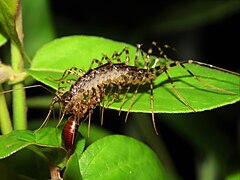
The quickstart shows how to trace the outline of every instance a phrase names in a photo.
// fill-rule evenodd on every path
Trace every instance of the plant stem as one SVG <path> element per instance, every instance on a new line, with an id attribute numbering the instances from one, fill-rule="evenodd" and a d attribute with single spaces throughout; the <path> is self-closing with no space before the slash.
<path id="1" fill-rule="evenodd" d="M 26 97 L 25 92 L 23 88 L 24 87 L 23 83 L 18 83 L 14 85 L 13 86 L 13 113 L 14 129 L 25 129 L 27 128 L 26 111 Z M 23 55 L 20 48 L 13 42 L 11 42 L 11 53 L 12 63 L 12 67 L 15 72 L 15 73 L 19 73 L 23 71 Z M 22 44 L 23 39 L 22 26 L 22 19 L 21 6 L 21 2 L 19 5 L 18 11 L 16 15 L 16 22 L 15 22 L 17 34 L 20 41 Z"/>
<path id="2" fill-rule="evenodd" d="M 10 117 L 5 98 L 3 94 L 0 94 L 0 102 L 1 106 L 0 111 L 0 121 L 1 133 L 3 134 L 7 134 L 12 131 L 12 126 Z M 0 92 L 3 92 L 3 89 L 0 83 Z"/>

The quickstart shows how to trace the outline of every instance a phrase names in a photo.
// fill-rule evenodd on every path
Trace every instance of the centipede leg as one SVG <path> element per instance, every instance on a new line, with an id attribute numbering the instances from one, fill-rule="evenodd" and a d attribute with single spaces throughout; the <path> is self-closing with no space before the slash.
<path id="1" fill-rule="evenodd" d="M 130 103 L 129 108 L 126 114 L 125 121 L 126 123 L 129 113 L 130 113 L 130 109 L 131 109 L 134 102 L 134 100 L 137 94 L 138 90 L 140 86 L 140 84 L 138 84 L 132 98 Z"/>
<path id="2" fill-rule="evenodd" d="M 126 89 L 126 91 L 122 100 L 122 101 L 119 111 L 119 116 L 120 116 L 122 109 L 122 108 L 124 104 L 128 93 L 131 87 L 132 86 L 128 86 Z"/>
<path id="3" fill-rule="evenodd" d="M 166 74 L 168 79 L 170 83 L 177 95 L 180 100 L 190 109 L 194 112 L 196 111 L 187 103 L 187 102 L 181 95 L 178 90 L 174 84 L 167 71 L 168 70 L 164 70 L 165 74 Z"/>
<path id="4" fill-rule="evenodd" d="M 186 71 L 195 79 L 202 84 L 216 90 L 224 92 L 231 94 L 235 94 L 236 93 L 226 90 L 223 89 L 210 84 L 202 80 L 195 75 L 187 68 L 183 65 L 183 63 L 177 61 L 175 62 L 179 62 L 177 63 L 180 64 L 181 67 Z M 190 61 L 186 61 L 190 64 L 194 62 L 194 63 L 199 64 L 206 65 L 206 64 L 195 61 L 194 61 L 188 60 Z M 219 68 L 215 66 L 215 68 L 223 71 L 226 69 L 220 68 Z M 226 72 L 231 73 L 231 71 L 226 70 Z"/>
<path id="5" fill-rule="evenodd" d="M 100 113 L 101 125 L 102 127 L 103 123 L 104 109 L 105 109 L 104 104 L 105 90 L 103 86 L 101 86 L 99 87 L 100 91 L 100 99 L 102 106 L 100 106 Z"/>
<path id="6" fill-rule="evenodd" d="M 91 70 L 94 63 L 97 63 L 99 67 L 100 66 L 103 64 L 102 61 L 103 60 L 99 60 L 95 58 L 94 58 L 91 63 L 90 68 L 89 66 L 89 70 Z"/>
<path id="7" fill-rule="evenodd" d="M 155 131 L 158 136 L 158 133 L 155 122 L 154 113 L 154 105 L 153 90 L 153 83 L 151 80 L 150 85 L 150 101 L 152 113 L 152 123 Z"/>
<path id="8" fill-rule="evenodd" d="M 89 113 L 88 118 L 89 116 L 88 121 L 88 138 L 90 135 L 90 131 L 91 121 L 91 117 L 92 111 L 89 111 Z"/>
<path id="9" fill-rule="evenodd" d="M 112 101 L 108 104 L 108 107 L 118 99 L 119 99 L 119 94 L 121 93 L 122 89 L 122 85 L 119 83 L 116 84 L 118 90 L 116 90 L 118 91 L 113 93 L 113 97 Z"/>
<path id="10" fill-rule="evenodd" d="M 86 73 L 85 71 L 79 68 L 73 67 L 69 69 L 64 71 L 63 75 L 62 76 L 60 80 L 59 78 L 59 84 L 61 84 L 62 80 L 65 79 L 71 74 L 77 78 L 78 78 L 82 75 Z"/>
<path id="11" fill-rule="evenodd" d="M 125 51 L 126 56 L 124 64 L 125 63 L 127 65 L 128 65 L 130 60 L 129 51 L 127 47 L 125 47 L 119 54 L 116 50 L 112 56 L 113 61 L 115 58 L 119 64 L 120 63 L 122 62 L 120 58 L 120 57 Z"/>

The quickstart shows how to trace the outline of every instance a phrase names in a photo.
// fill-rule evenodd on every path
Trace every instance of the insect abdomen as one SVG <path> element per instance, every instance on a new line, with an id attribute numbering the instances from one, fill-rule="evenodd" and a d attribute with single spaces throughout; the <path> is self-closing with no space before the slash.
<path id="1" fill-rule="evenodd" d="M 73 117 L 75 116 L 71 116 L 67 121 L 63 128 L 62 133 L 62 138 L 64 145 L 64 146 L 67 150 L 68 152 L 68 156 L 70 156 L 72 154 L 75 147 L 75 143 L 74 142 L 76 137 L 76 133 L 78 129 L 79 125 L 75 118 Z"/>

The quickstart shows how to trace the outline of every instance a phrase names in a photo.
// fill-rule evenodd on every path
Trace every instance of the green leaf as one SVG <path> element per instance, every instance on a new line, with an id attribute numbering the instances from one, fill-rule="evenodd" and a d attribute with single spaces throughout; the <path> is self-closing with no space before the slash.
<path id="1" fill-rule="evenodd" d="M 17 179 L 21 180 L 34 179 L 50 179 L 49 165 L 47 161 L 46 161 L 38 155 L 33 151 L 27 148 L 25 148 L 20 151 L 11 155 L 10 157 L 3 159 L 0 160 L 0 169 L 1 179 Z"/>
<path id="2" fill-rule="evenodd" d="M 4 38 L 9 38 L 17 45 L 19 49 L 22 49 L 21 44 L 15 27 L 15 16 L 16 16 L 19 5 L 19 0 L 10 0 L 12 1 L 5 0 L 1 0 L 0 3 L 0 32 L 6 37 Z"/>
<path id="3" fill-rule="evenodd" d="M 27 130 L 19 130 L 13 131 L 10 133 L 6 135 L 1 136 L 0 139 L 0 159 L 4 159 L 25 148 L 29 149 L 33 151 L 39 155 L 44 159 L 61 168 L 63 168 L 66 162 L 66 158 L 67 154 L 66 150 L 61 147 L 61 140 L 59 139 L 60 133 L 56 128 L 54 128 L 46 127 L 34 133 L 34 132 Z"/>
<path id="4" fill-rule="evenodd" d="M 134 139 L 127 137 L 119 135 L 114 135 L 112 136 L 108 136 L 99 140 L 94 143 L 90 145 L 80 158 L 79 163 L 80 168 L 83 179 L 164 179 L 164 170 L 162 166 L 154 152 L 148 147 L 144 144 Z"/>
<path id="5" fill-rule="evenodd" d="M 61 78 L 63 71 L 74 66 L 87 71 L 88 70 L 93 58 L 101 59 L 103 53 L 111 57 L 114 51 L 120 52 L 124 47 L 129 47 L 131 65 L 133 63 L 136 52 L 136 48 L 128 44 L 98 37 L 86 36 L 71 36 L 57 39 L 47 44 L 41 49 L 38 51 L 33 60 L 32 67 L 26 71 L 36 79 L 45 84 L 56 89 L 58 81 L 57 80 Z M 200 77 L 200 79 L 210 84 L 235 93 L 236 94 L 232 94 L 213 89 L 199 82 L 195 79 L 180 66 L 172 67 L 168 72 L 176 87 L 181 95 L 195 111 L 202 111 L 211 109 L 237 102 L 240 98 L 239 93 L 239 76 L 227 73 L 217 70 L 193 64 L 186 64 L 186 67 L 194 74 Z M 154 113 L 182 113 L 191 112 L 193 111 L 180 100 L 167 78 L 166 74 L 162 73 L 154 82 Z M 150 89 L 148 84 L 140 88 L 130 112 L 144 112 L 149 113 L 151 112 L 150 99 Z M 122 110 L 127 111 L 135 88 L 136 87 L 132 86 Z M 120 100 L 113 103 L 109 108 L 118 109 L 122 103 L 120 97 Z M 120 59 L 125 60 L 125 54 Z M 140 62 L 143 62 L 140 57 Z"/>

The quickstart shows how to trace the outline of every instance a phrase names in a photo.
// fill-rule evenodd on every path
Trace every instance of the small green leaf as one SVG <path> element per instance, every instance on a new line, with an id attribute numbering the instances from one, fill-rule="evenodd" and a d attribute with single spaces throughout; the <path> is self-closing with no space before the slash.
<path id="1" fill-rule="evenodd" d="M 164 178 L 164 170 L 162 166 L 155 153 L 148 147 L 144 144 L 132 138 L 127 137 L 119 135 L 114 135 L 112 136 L 108 136 L 101 139 L 90 145 L 80 158 L 79 163 L 80 168 L 83 179 L 158 179 L 160 180 Z"/>
<path id="2" fill-rule="evenodd" d="M 136 48 L 134 46 L 124 43 L 98 37 L 86 36 L 71 36 L 54 40 L 46 45 L 38 51 L 34 58 L 31 68 L 26 71 L 36 79 L 56 90 L 58 81 L 61 77 L 63 72 L 73 66 L 80 68 L 87 71 L 89 68 L 93 58 L 101 59 L 103 53 L 111 57 L 114 51 L 120 52 L 123 48 L 128 47 L 130 55 L 130 63 L 133 64 L 136 52 Z M 196 111 L 202 111 L 211 109 L 234 103 L 240 100 L 239 80 L 239 76 L 227 73 L 214 69 L 193 64 L 186 64 L 186 66 L 191 72 L 202 80 L 210 84 L 235 93 L 236 94 L 232 94 L 213 89 L 199 82 L 195 79 L 180 66 L 172 67 L 168 72 L 176 87 L 181 95 L 190 106 Z M 185 105 L 179 98 L 169 82 L 165 73 L 163 73 L 154 81 L 154 93 L 153 97 L 154 101 L 154 113 L 180 113 L 193 112 L 190 108 Z M 150 98 L 150 89 L 148 84 L 140 88 L 136 97 L 133 105 L 131 108 L 131 112 L 142 112 L 151 113 Z M 135 88 L 136 87 L 132 86 L 130 92 L 127 96 L 126 101 L 122 109 L 124 111 L 128 111 L 130 102 Z M 121 97 L 120 100 L 113 103 L 109 108 L 118 109 L 122 105 Z M 121 60 L 125 60 L 125 55 L 121 56 Z M 139 62 L 143 63 L 142 57 Z"/>

